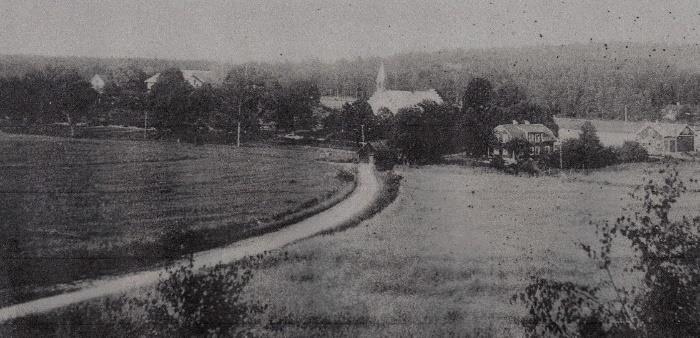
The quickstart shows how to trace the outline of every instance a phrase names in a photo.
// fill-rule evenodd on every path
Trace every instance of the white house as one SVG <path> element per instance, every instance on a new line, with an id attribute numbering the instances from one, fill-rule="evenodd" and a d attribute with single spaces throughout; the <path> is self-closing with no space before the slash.
<path id="1" fill-rule="evenodd" d="M 104 89 L 108 81 L 108 77 L 106 75 L 100 74 L 95 74 L 90 80 L 91 85 L 94 90 L 101 94 L 104 92 Z"/>

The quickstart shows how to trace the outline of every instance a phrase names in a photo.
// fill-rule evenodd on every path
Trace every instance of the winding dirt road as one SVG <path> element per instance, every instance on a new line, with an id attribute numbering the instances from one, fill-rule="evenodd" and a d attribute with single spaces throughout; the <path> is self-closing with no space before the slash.
<path id="1" fill-rule="evenodd" d="M 356 188 L 348 198 L 331 208 L 297 223 L 285 227 L 277 231 L 237 242 L 225 247 L 201 252 L 194 255 L 194 263 L 196 268 L 215 265 L 220 262 L 226 263 L 235 261 L 245 257 L 260 254 L 264 252 L 280 248 L 291 243 L 340 226 L 364 212 L 379 196 L 380 186 L 371 164 L 362 163 L 358 167 L 358 183 Z M 93 281 L 80 290 L 35 300 L 6 307 L 0 309 L 0 322 L 32 314 L 40 313 L 77 303 L 96 298 L 123 293 L 132 289 L 147 286 L 156 283 L 164 269 L 156 269 Z"/>

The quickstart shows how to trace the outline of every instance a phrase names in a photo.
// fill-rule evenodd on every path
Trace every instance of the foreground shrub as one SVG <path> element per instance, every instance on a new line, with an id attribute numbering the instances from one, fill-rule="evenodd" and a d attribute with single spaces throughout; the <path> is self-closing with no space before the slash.
<path id="1" fill-rule="evenodd" d="M 247 259 L 232 265 L 219 264 L 210 268 L 204 268 L 204 273 L 196 273 L 191 257 L 187 264 L 167 270 L 168 277 L 160 280 L 157 285 L 155 293 L 141 303 L 147 315 L 147 321 L 151 330 L 148 334 L 169 336 L 173 335 L 184 336 L 226 335 L 243 332 L 254 324 L 253 319 L 256 315 L 263 313 L 266 307 L 241 298 L 242 291 L 252 278 L 251 261 Z"/>
<path id="2" fill-rule="evenodd" d="M 528 308 L 529 315 L 522 322 L 528 334 L 536 336 L 549 335 L 580 336 L 672 336 L 677 337 L 700 336 L 700 250 L 700 217 L 690 218 L 684 216 L 677 221 L 669 218 L 672 207 L 686 190 L 675 169 L 660 170 L 664 176 L 660 182 L 650 180 L 642 186 L 631 195 L 642 204 L 641 211 L 616 219 L 614 223 L 596 224 L 600 248 L 579 244 L 591 260 L 595 261 L 606 278 L 593 285 L 584 285 L 568 282 L 562 282 L 536 277 L 525 291 L 514 296 L 513 301 L 523 302 Z M 619 236 L 625 239 L 636 253 L 636 262 L 624 269 L 625 273 L 639 272 L 643 277 L 640 287 L 624 287 L 615 281 L 615 272 L 611 270 L 612 259 L 610 253 Z M 612 292 L 613 298 L 604 296 L 605 292 Z"/>
<path id="3" fill-rule="evenodd" d="M 128 297 L 124 296 L 77 304 L 48 314 L 33 315 L 14 320 L 0 327 L 0 336 L 25 336 L 38 337 L 47 336 L 70 337 L 175 337 L 228 336 L 247 335 L 265 327 L 260 324 L 259 317 L 268 307 L 240 297 L 252 277 L 252 269 L 261 257 L 243 259 L 230 265 L 219 264 L 209 268 L 204 267 L 202 271 L 196 271 L 192 259 L 185 264 L 172 268 L 168 268 L 157 284 L 155 290 L 144 297 Z"/>

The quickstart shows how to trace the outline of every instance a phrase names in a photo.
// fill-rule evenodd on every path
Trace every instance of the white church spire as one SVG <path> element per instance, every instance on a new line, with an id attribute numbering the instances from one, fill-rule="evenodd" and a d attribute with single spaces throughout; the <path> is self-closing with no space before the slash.
<path id="1" fill-rule="evenodd" d="M 386 77 L 385 68 L 383 62 L 382 62 L 380 66 L 376 81 L 376 87 L 377 85 L 376 91 L 378 92 L 382 92 L 386 90 L 386 86 L 385 81 L 386 83 Z"/>

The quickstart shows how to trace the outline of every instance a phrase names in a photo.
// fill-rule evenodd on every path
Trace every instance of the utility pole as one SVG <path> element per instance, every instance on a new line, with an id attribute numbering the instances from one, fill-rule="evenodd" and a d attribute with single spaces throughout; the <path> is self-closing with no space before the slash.
<path id="1" fill-rule="evenodd" d="M 241 133 L 240 121 L 238 121 L 237 126 L 237 147 L 240 147 L 240 131 Z"/>
<path id="2" fill-rule="evenodd" d="M 626 124 L 628 121 L 628 114 L 627 105 L 625 105 L 624 108 L 624 118 Z"/>
<path id="3" fill-rule="evenodd" d="M 147 139 L 148 120 L 148 111 L 145 111 L 144 120 L 144 139 Z"/>
<path id="4" fill-rule="evenodd" d="M 364 124 L 362 124 L 361 127 L 362 143 L 365 143 L 365 137 L 364 128 Z"/>
<path id="5" fill-rule="evenodd" d="M 239 97 L 238 113 L 237 130 L 237 147 L 240 147 L 240 122 L 242 114 L 242 101 Z"/>

